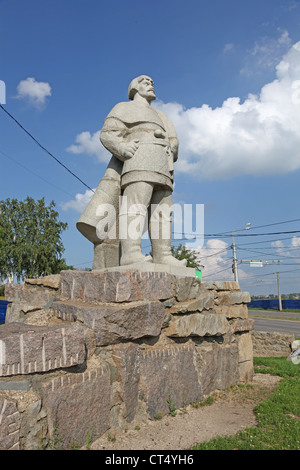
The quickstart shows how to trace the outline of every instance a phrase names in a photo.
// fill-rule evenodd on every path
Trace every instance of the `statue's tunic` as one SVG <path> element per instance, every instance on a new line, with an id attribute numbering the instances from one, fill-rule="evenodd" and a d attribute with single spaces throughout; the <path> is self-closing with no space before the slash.
<path id="1" fill-rule="evenodd" d="M 167 188 L 173 191 L 173 162 L 177 160 L 178 144 L 176 132 L 172 123 L 161 111 L 157 110 L 146 104 L 131 101 L 117 104 L 108 115 L 105 121 L 100 135 L 100 139 L 102 143 L 115 157 L 124 162 L 121 174 L 121 189 L 133 182 L 141 181 L 150 182 Z M 132 158 L 125 159 L 122 155 L 121 151 L 120 144 L 133 141 L 138 140 L 138 148 Z"/>

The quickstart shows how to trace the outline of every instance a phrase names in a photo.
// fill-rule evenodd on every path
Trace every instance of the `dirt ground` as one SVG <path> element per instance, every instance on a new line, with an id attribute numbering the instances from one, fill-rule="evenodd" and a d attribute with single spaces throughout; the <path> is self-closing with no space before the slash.
<path id="1" fill-rule="evenodd" d="M 181 410 L 176 410 L 176 416 L 168 415 L 159 420 L 151 421 L 133 428 L 116 432 L 109 431 L 91 445 L 91 449 L 96 450 L 186 450 L 196 442 L 200 443 L 208 441 L 215 437 L 223 435 L 232 435 L 245 428 L 256 426 L 256 420 L 253 411 L 254 407 L 268 396 L 281 379 L 265 374 L 255 374 L 252 383 L 241 387 L 233 387 L 229 390 L 219 392 L 214 395 L 214 400 L 212 404 L 196 408 L 191 406 Z"/>

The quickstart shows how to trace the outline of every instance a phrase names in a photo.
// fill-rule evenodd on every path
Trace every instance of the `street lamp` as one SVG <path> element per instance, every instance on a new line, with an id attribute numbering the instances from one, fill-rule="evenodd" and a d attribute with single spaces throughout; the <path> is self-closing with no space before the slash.
<path id="1" fill-rule="evenodd" d="M 238 267 L 236 255 L 236 248 L 234 238 L 234 232 L 242 231 L 245 230 L 249 230 L 250 228 L 251 223 L 247 223 L 245 226 L 234 230 L 232 233 L 232 241 L 233 259 L 233 263 L 232 268 L 234 275 L 235 282 L 239 283 L 238 274 Z"/>

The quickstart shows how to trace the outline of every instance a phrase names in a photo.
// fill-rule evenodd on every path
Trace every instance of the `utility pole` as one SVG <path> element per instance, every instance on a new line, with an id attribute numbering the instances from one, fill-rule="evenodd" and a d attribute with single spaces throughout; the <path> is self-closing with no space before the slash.
<path id="1" fill-rule="evenodd" d="M 277 274 L 277 278 L 278 292 L 279 309 L 279 311 L 282 311 L 282 303 L 281 299 L 280 286 L 279 276 L 279 272 L 275 273 Z"/>
<path id="2" fill-rule="evenodd" d="M 238 276 L 237 260 L 236 255 L 236 248 L 233 233 L 232 235 L 232 240 L 233 258 L 233 263 L 232 268 L 234 276 L 234 278 L 235 282 L 239 283 Z"/>
<path id="3" fill-rule="evenodd" d="M 274 263 L 279 263 L 282 261 L 278 260 L 238 260 L 242 263 L 250 263 L 250 267 L 251 265 L 254 267 L 262 267 L 265 265 L 263 264 Z M 282 311 L 282 300 L 281 298 L 280 287 L 279 272 L 273 273 L 269 273 L 273 275 L 276 274 L 277 276 L 278 296 L 279 307 L 279 311 Z"/>
<path id="4" fill-rule="evenodd" d="M 233 233 L 236 232 L 245 230 L 249 230 L 250 228 L 251 223 L 247 223 L 245 226 L 237 229 L 232 232 L 232 245 L 231 247 L 233 251 L 233 260 L 232 269 L 234 276 L 234 278 L 235 282 L 239 283 L 238 274 L 238 267 L 236 253 L 236 249 L 234 237 Z"/>

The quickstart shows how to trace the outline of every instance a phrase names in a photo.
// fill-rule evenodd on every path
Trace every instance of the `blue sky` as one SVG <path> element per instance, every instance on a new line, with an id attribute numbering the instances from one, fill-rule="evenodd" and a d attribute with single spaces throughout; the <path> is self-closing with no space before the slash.
<path id="1" fill-rule="evenodd" d="M 275 293 L 277 289 L 275 272 L 280 271 L 282 293 L 300 292 L 300 219 L 299 199 L 300 149 L 300 0 L 185 0 L 116 0 L 110 3 L 99 0 L 0 0 L 0 79 L 6 83 L 6 108 L 40 143 L 90 187 L 95 188 L 103 175 L 109 156 L 99 143 L 99 131 L 108 112 L 118 101 L 126 101 L 129 82 L 137 75 L 146 74 L 153 78 L 158 99 L 153 105 L 164 111 L 174 122 L 180 140 L 179 159 L 176 165 L 174 203 L 204 204 L 205 235 L 225 233 L 222 237 L 208 236 L 200 253 L 206 279 L 233 279 L 232 268 L 231 232 L 251 222 L 251 230 L 236 233 L 237 256 L 239 260 L 262 259 L 281 260 L 280 264 L 251 269 L 246 261 L 239 265 L 240 286 L 252 294 Z M 27 195 L 37 199 L 54 200 L 62 220 L 68 222 L 69 228 L 63 235 L 66 262 L 79 268 L 91 267 L 93 256 L 92 246 L 77 230 L 75 225 L 89 196 L 88 189 L 44 152 L 0 108 L 0 198 L 25 199 Z"/>

